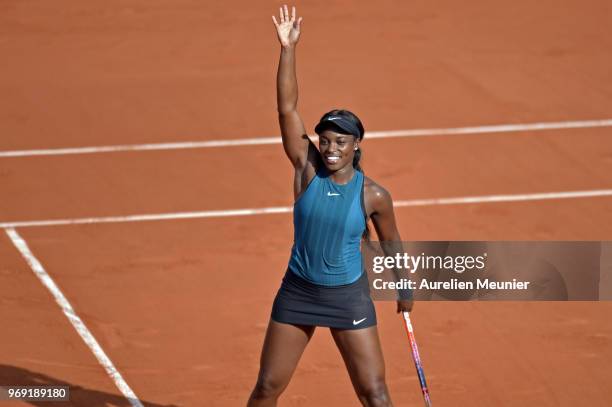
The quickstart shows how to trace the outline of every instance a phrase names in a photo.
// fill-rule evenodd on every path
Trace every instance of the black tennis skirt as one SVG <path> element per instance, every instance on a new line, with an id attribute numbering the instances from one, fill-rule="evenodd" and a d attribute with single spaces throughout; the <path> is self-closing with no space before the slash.
<path id="1" fill-rule="evenodd" d="M 370 296 L 368 279 L 365 271 L 358 280 L 350 284 L 338 286 L 325 286 L 314 284 L 287 270 L 281 284 L 274 301 L 271 314 L 271 319 L 277 322 L 298 325 L 330 327 L 340 329 L 361 329 L 373 326 L 377 324 L 375 308 Z"/>

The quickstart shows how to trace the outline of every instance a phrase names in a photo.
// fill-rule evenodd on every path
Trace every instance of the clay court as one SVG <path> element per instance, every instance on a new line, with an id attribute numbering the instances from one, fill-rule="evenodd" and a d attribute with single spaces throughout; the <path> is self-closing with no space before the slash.
<path id="1" fill-rule="evenodd" d="M 280 2 L 116 1 L 0 1 L 0 246 L 0 318 L 3 322 L 0 352 L 0 385 L 70 385 L 71 403 L 0 402 L 4 405 L 143 406 L 243 406 L 256 379 L 260 351 L 273 299 L 284 274 L 292 242 L 292 170 L 281 147 L 276 110 L 275 77 L 279 48 L 270 15 L 277 13 Z M 396 202 L 396 215 L 403 240 L 612 240 L 612 84 L 610 80 L 612 4 L 606 1 L 478 2 L 296 2 L 304 21 L 298 53 L 299 110 L 310 133 L 323 112 L 339 106 L 358 113 L 366 128 L 363 163 L 366 174 L 387 188 Z M 419 302 L 411 315 L 433 402 L 437 406 L 612 406 L 612 302 Z M 285 406 L 358 406 L 346 369 L 327 329 L 319 328 L 279 404 Z M 396 406 L 419 406 L 423 403 L 407 340 L 393 302 L 376 303 L 390 391 Z M 43 282 L 48 275 L 64 301 Z M 88 331 L 97 343 L 85 343 L 83 334 Z M 65 317 L 67 303 L 77 316 Z"/>

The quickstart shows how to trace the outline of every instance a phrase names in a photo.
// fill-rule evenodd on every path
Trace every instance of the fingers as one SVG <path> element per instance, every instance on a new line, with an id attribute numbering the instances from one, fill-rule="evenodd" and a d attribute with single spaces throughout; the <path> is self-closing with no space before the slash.
<path id="1" fill-rule="evenodd" d="M 397 301 L 397 306 L 396 311 L 397 313 L 404 312 L 411 312 L 413 308 L 414 302 L 412 301 Z"/>
<path id="2" fill-rule="evenodd" d="M 278 22 L 274 16 L 272 16 L 273 21 L 276 27 L 284 23 L 292 23 L 295 28 L 299 30 L 301 25 L 302 17 L 299 17 L 296 22 L 296 7 L 292 5 L 291 16 L 290 18 L 289 14 L 288 5 L 284 5 L 279 8 L 279 16 L 280 20 Z"/>

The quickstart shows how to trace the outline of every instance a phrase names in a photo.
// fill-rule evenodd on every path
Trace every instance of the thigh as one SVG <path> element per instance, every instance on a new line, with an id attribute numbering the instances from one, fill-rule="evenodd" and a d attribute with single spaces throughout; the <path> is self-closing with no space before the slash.
<path id="1" fill-rule="evenodd" d="M 270 320 L 267 330 L 261 355 L 260 364 L 259 380 L 263 380 L 267 382 L 271 382 L 277 386 L 286 386 L 290 379 L 304 350 L 315 330 L 315 326 L 304 326 L 280 323 Z"/>
<path id="2" fill-rule="evenodd" d="M 355 330 L 346 330 L 330 329 L 335 342 L 339 349 L 349 373 L 352 382 L 357 390 L 370 385 L 371 383 L 384 380 L 385 372 L 384 361 L 376 325 L 371 327 Z"/>

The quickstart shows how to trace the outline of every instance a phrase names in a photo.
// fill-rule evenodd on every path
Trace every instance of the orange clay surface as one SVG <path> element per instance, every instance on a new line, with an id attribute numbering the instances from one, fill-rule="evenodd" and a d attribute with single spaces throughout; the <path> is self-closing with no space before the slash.
<path id="1" fill-rule="evenodd" d="M 612 189 L 612 139 L 609 128 L 368 140 L 367 131 L 611 118 L 612 93 L 609 25 L 612 7 L 608 1 L 477 2 L 308 1 L 296 4 L 305 21 L 298 54 L 301 112 L 309 132 L 323 112 L 341 106 L 356 112 L 365 123 L 364 164 L 366 174 L 387 188 L 396 200 L 605 189 Z M 278 134 L 274 92 L 278 45 L 270 15 L 277 13 L 279 2 L 125 1 L 5 1 L 0 2 L 0 151 L 69 147 L 262 137 Z M 27 228 L 17 229 L 145 406 L 243 406 L 256 379 L 259 354 L 273 298 L 285 269 L 292 241 L 291 214 L 185 220 Z M 612 302 L 428 303 L 417 303 L 412 318 L 434 406 L 612 406 Z M 281 206 L 292 205 L 291 168 L 278 145 L 40 157 L 0 158 L 0 222 Z M 0 232 L 0 385 L 71 385 L 71 403 L 0 402 L 1 406 L 25 405 L 130 406 L 5 234 Z M 403 240 L 612 240 L 612 197 L 398 208 L 396 215 Z M 358 406 L 347 373 L 327 329 L 317 330 L 279 406 Z M 422 398 L 402 325 L 393 302 L 376 304 L 389 386 L 396 406 L 421 406 Z"/>

